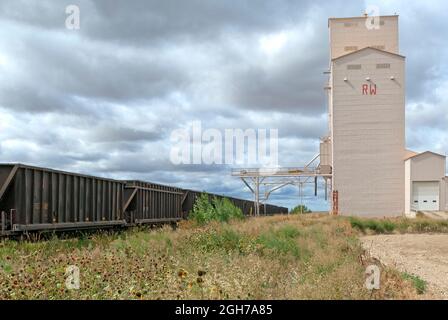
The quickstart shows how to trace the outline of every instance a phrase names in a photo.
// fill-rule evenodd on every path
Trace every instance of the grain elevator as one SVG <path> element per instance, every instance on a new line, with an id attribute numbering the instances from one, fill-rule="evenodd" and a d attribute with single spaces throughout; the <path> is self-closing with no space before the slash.
<path id="1" fill-rule="evenodd" d="M 332 173 L 332 211 L 336 214 L 370 216 L 398 216 L 422 210 L 448 210 L 446 193 L 448 180 L 445 176 L 445 156 L 430 152 L 418 153 L 405 149 L 405 66 L 406 60 L 399 50 L 398 15 L 376 17 L 375 26 L 371 17 L 333 18 L 328 19 L 330 58 L 326 91 L 328 95 L 329 135 L 322 138 L 320 149 L 321 159 L 321 170 Z M 418 161 L 420 166 L 415 164 L 411 173 L 412 161 Z M 421 157 L 426 161 L 419 161 Z"/>

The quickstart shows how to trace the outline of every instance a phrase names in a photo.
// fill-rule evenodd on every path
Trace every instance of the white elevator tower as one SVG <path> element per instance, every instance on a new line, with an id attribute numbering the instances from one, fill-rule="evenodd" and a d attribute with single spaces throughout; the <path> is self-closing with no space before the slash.
<path id="1" fill-rule="evenodd" d="M 329 135 L 326 140 L 330 150 L 329 161 L 332 171 L 332 190 L 338 194 L 334 201 L 339 214 L 349 215 L 353 214 L 367 216 L 396 216 L 404 213 L 405 107 L 405 57 L 399 54 L 398 35 L 398 15 L 377 17 L 375 22 L 370 17 L 330 18 L 328 22 L 330 41 L 330 59 L 329 82 L 327 87 L 329 106 Z"/>

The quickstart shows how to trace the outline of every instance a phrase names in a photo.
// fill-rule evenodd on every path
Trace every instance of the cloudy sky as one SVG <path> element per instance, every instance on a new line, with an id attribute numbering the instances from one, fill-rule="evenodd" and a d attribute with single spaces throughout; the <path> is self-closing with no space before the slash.
<path id="1" fill-rule="evenodd" d="M 445 1 L 322 1 L 224 0 L 112 1 L 43 0 L 37 1 L 0 0 L 0 162 L 18 162 L 122 179 L 140 179 L 247 198 L 251 196 L 240 181 L 230 176 L 230 166 L 174 165 L 170 162 L 171 134 L 175 129 L 188 127 L 193 121 L 201 121 L 204 128 L 279 129 L 279 163 L 284 166 L 302 166 L 318 152 L 318 138 L 327 132 L 326 101 L 323 88 L 326 79 L 322 72 L 328 68 L 328 17 L 360 16 L 368 5 L 379 5 L 382 14 L 400 14 L 400 52 L 407 57 L 407 147 L 417 151 L 431 150 L 448 154 L 448 47 L 446 43 L 447 18 Z M 298 189 L 286 188 L 272 198 L 272 203 L 291 207 L 298 202 Z M 80 30 L 66 29 L 66 5 L 75 4 L 80 8 Z M 326 209 L 322 196 L 314 199 L 308 189 L 307 204 L 314 209 Z"/>

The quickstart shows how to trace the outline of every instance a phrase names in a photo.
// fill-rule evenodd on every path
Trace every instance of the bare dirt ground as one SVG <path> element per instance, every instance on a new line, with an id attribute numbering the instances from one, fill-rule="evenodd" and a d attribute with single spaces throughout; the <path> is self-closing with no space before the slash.
<path id="1" fill-rule="evenodd" d="M 384 264 L 388 266 L 393 267 L 400 271 L 416 275 L 428 283 L 428 293 L 422 298 L 448 299 L 448 234 L 404 234 L 402 235 L 382 235 L 366 236 L 361 238 L 364 248 L 369 251 L 372 256 L 378 259 Z"/>

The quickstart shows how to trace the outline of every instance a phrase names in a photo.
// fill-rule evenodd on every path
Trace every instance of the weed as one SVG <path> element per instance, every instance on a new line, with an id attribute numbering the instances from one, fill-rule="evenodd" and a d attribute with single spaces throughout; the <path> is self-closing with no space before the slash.
<path id="1" fill-rule="evenodd" d="M 411 281 L 416 290 L 418 294 L 422 294 L 426 292 L 427 286 L 427 282 L 418 277 L 419 276 L 414 275 L 404 272 L 402 275 L 403 279 Z"/>
<path id="2" fill-rule="evenodd" d="M 364 223 L 359 219 L 355 217 L 349 217 L 349 221 L 350 221 L 352 227 L 357 229 L 363 232 L 365 231 L 366 227 Z"/>
<path id="3" fill-rule="evenodd" d="M 390 221 L 386 220 L 383 222 L 383 226 L 386 232 L 391 233 L 396 229 L 396 227 L 395 223 L 394 223 Z"/>

